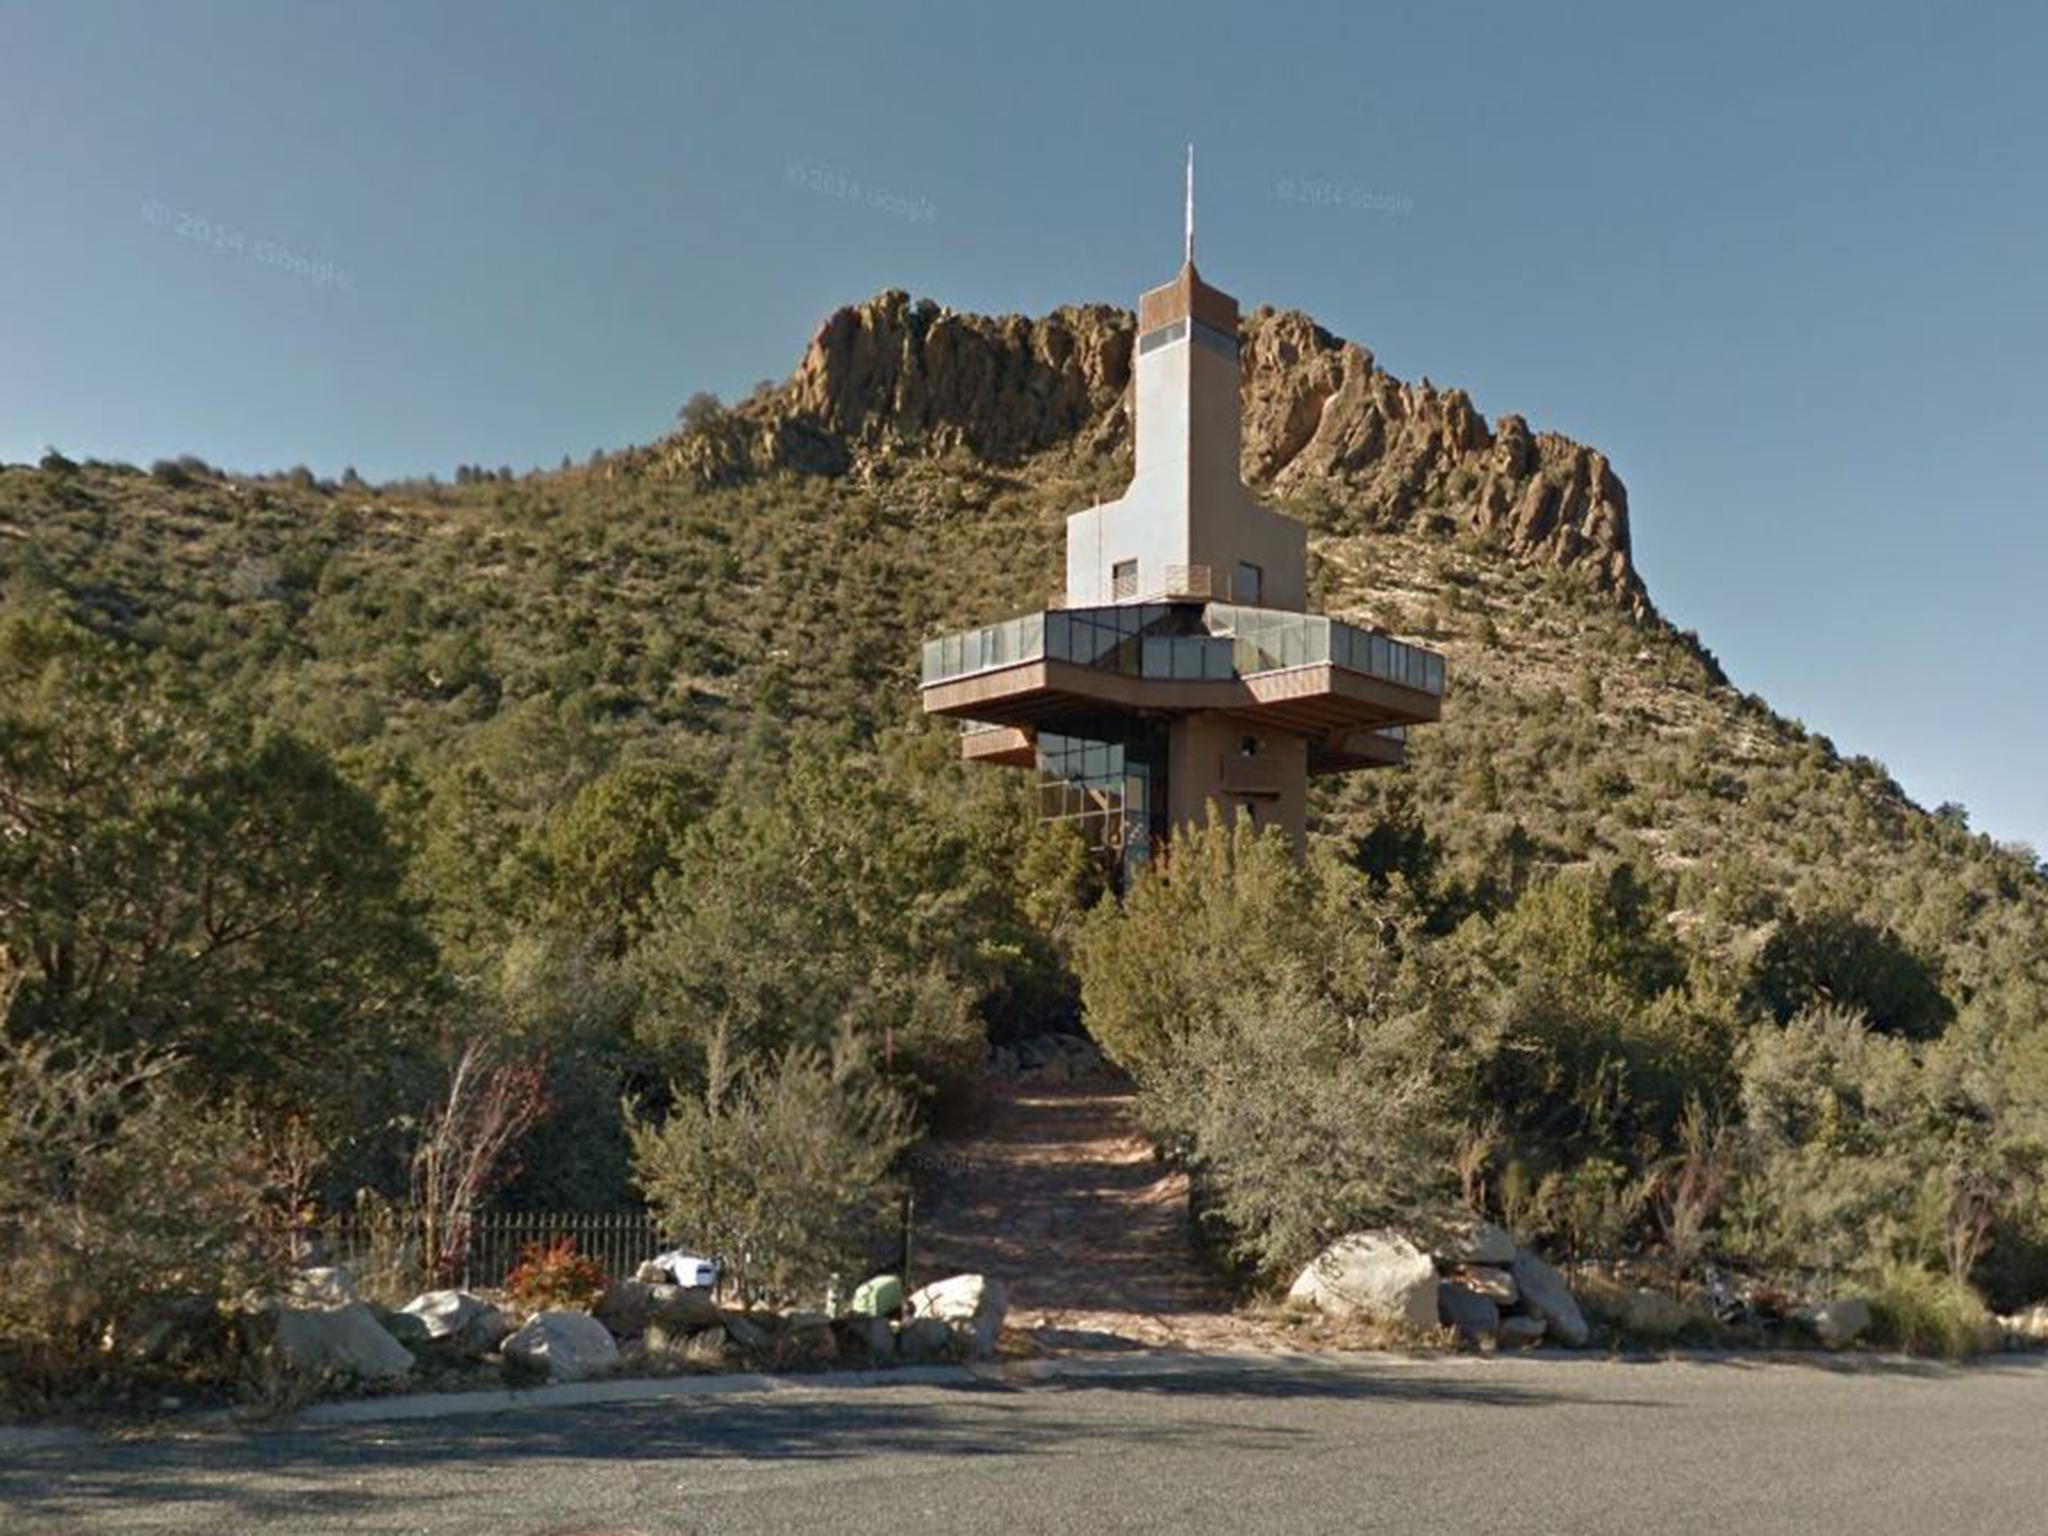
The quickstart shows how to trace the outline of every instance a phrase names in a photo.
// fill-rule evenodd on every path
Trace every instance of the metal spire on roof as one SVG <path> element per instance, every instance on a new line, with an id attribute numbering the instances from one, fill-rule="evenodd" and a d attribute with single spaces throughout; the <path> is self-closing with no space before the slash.
<path id="1" fill-rule="evenodd" d="M 1187 148 L 1185 223 L 1185 262 L 1192 266 L 1194 253 L 1194 146 L 1190 141 Z"/>

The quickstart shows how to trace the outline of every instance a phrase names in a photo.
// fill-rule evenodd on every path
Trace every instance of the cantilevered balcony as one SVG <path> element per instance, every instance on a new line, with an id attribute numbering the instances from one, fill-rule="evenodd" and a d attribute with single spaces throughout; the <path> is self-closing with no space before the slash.
<path id="1" fill-rule="evenodd" d="M 1104 711 L 1225 712 L 1309 737 L 1328 771 L 1400 759 L 1400 744 L 1390 736 L 1351 745 L 1358 736 L 1438 718 L 1444 673 L 1440 655 L 1328 617 L 1227 604 L 1139 603 L 1041 612 L 931 641 L 924 647 L 922 685 L 926 711 L 1024 731 Z M 1013 736 L 967 754 L 995 760 L 1022 756 L 1024 740 Z"/>

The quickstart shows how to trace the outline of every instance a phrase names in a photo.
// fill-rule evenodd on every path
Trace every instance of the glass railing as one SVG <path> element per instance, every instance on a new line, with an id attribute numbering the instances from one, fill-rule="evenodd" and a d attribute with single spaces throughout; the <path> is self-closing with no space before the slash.
<path id="1" fill-rule="evenodd" d="M 1037 613 L 925 642 L 921 677 L 925 686 L 1032 661 L 1057 660 L 1121 675 L 1156 680 L 1217 681 L 1307 665 L 1328 664 L 1434 695 L 1442 694 L 1444 675 L 1442 656 L 1325 616 L 1213 603 L 1197 612 L 1187 605 L 1141 603 Z"/>
<path id="2" fill-rule="evenodd" d="M 1245 675 L 1316 664 L 1330 664 L 1437 696 L 1443 692 L 1443 660 L 1440 655 L 1329 617 L 1217 603 L 1207 608 L 1209 626 L 1232 637 L 1235 643 L 1235 671 Z"/>

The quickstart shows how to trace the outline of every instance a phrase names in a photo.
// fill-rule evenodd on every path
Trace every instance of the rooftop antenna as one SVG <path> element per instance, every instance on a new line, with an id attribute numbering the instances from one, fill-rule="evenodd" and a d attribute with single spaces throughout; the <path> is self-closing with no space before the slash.
<path id="1" fill-rule="evenodd" d="M 1185 262 L 1192 266 L 1194 253 L 1194 145 L 1190 142 L 1187 147 L 1185 222 Z"/>

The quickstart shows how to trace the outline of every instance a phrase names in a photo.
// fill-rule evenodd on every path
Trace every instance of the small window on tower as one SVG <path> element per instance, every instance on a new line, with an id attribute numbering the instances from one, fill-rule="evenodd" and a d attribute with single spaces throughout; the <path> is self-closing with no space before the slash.
<path id="1" fill-rule="evenodd" d="M 1126 600 L 1136 596 L 1138 587 L 1138 562 L 1134 559 L 1117 562 L 1112 569 L 1112 601 Z"/>
<path id="2" fill-rule="evenodd" d="M 1263 598 L 1263 568 L 1255 563 L 1240 561 L 1237 566 L 1232 596 L 1235 602 L 1248 606 L 1260 606 Z"/>
<path id="3" fill-rule="evenodd" d="M 1240 755 L 1247 758 L 1255 757 L 1259 750 L 1259 738 L 1254 735 L 1246 735 L 1241 738 L 1240 749 Z"/>

